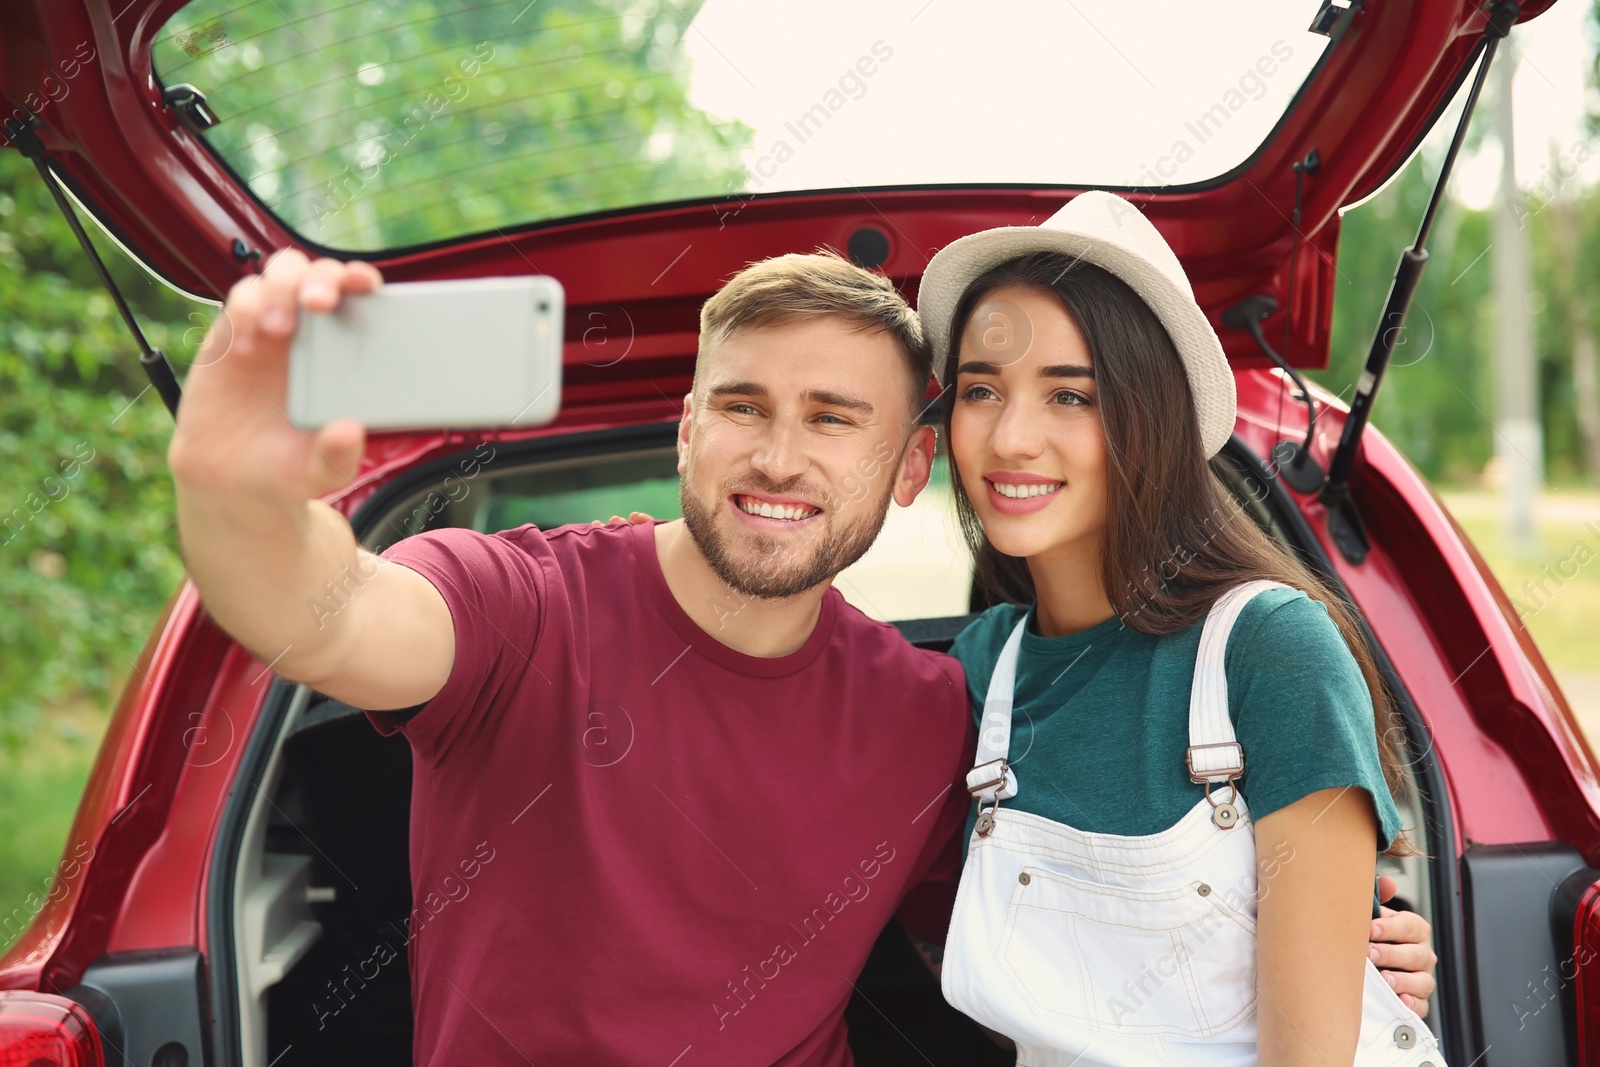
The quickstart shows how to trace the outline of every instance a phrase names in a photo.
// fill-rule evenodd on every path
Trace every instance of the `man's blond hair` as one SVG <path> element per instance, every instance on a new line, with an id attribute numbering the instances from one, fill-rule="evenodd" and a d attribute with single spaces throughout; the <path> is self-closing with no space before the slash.
<path id="1" fill-rule="evenodd" d="M 736 332 L 814 318 L 835 316 L 850 320 L 863 330 L 887 332 L 903 352 L 912 389 L 912 415 L 922 411 L 932 371 L 932 356 L 918 316 L 886 276 L 860 268 L 829 249 L 810 254 L 791 253 L 753 263 L 730 279 L 702 308 L 696 374 L 697 392 L 699 360 Z"/>

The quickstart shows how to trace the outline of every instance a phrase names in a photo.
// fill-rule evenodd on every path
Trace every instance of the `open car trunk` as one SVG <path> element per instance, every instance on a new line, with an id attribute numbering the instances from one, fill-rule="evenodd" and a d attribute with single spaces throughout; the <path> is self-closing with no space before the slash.
<path id="1" fill-rule="evenodd" d="M 446 430 L 374 435 L 357 481 L 334 501 L 370 549 L 442 524 L 494 531 L 530 521 L 546 527 L 641 508 L 666 518 L 677 505 L 668 419 L 690 382 L 699 305 L 747 261 L 829 244 L 884 272 L 912 296 L 930 252 L 973 230 L 1043 218 L 1081 188 L 1074 173 L 936 184 L 915 175 L 890 183 L 691 191 L 568 215 L 506 216 L 408 243 L 318 241 L 305 216 L 288 211 L 248 167 L 251 136 L 223 142 L 247 117 L 228 106 L 225 78 L 206 82 L 221 125 L 208 125 L 201 100 L 180 90 L 175 50 L 202 63 L 228 35 L 226 25 L 172 23 L 182 0 L 12 0 L 0 25 L 0 76 L 11 117 L 29 122 L 48 170 L 89 214 L 161 277 L 190 293 L 217 299 L 263 255 L 292 246 L 373 260 L 394 281 L 546 272 L 567 288 L 563 413 L 552 428 L 468 437 Z M 1434 921 L 1442 986 L 1430 1018 L 1453 1062 L 1557 1061 L 1571 1007 L 1563 1000 L 1519 1036 L 1503 1011 L 1525 977 L 1573 958 L 1572 920 L 1528 902 L 1583 871 L 1583 856 L 1600 863 L 1593 760 L 1538 679 L 1537 653 L 1500 625 L 1492 580 L 1479 574 L 1418 478 L 1381 442 L 1363 452 L 1351 489 L 1375 520 L 1372 558 L 1329 560 L 1325 507 L 1289 493 L 1262 461 L 1281 431 L 1303 432 L 1304 422 L 1270 424 L 1288 392 L 1246 330 L 1222 327 L 1223 313 L 1249 296 L 1269 295 L 1279 309 L 1263 323 L 1292 366 L 1326 365 L 1340 210 L 1375 192 L 1402 165 L 1464 82 L 1486 15 L 1472 0 L 1343 0 L 1303 10 L 1325 22 L 1326 44 L 1262 141 L 1228 168 L 1188 185 L 1135 177 L 1125 187 L 1178 252 L 1250 398 L 1218 469 L 1260 522 L 1369 612 L 1380 662 L 1403 663 L 1429 725 L 1390 669 L 1415 755 L 1416 793 L 1401 809 L 1429 856 L 1398 864 L 1402 899 Z M 151 689 L 139 738 L 86 800 L 79 822 L 104 857 L 52 919 L 56 929 L 6 979 L 60 989 L 136 960 L 103 961 L 152 891 L 140 864 L 162 868 L 178 887 L 205 886 L 194 913 L 135 930 L 133 949 L 180 945 L 193 1020 L 215 1019 L 212 1063 L 268 1067 L 280 1055 L 334 1062 L 409 1062 L 409 978 L 406 953 L 409 758 L 403 739 L 383 739 L 353 711 L 277 680 L 263 705 L 251 677 L 266 674 L 208 622 L 190 589 L 180 599 L 185 658 L 161 661 L 174 680 Z M 850 1020 L 862 1063 L 978 1062 L 983 1039 L 951 1016 L 890 929 L 865 974 Z M 182 762 L 185 714 L 219 694 L 238 699 L 242 753 L 214 798 Z M 974 604 L 960 568 L 958 588 L 934 589 L 935 607 L 891 613 L 910 639 L 941 648 Z M 183 852 L 163 823 L 175 798 L 200 796 L 222 816 Z M 1513 782 L 1514 806 L 1457 806 L 1428 728 L 1434 726 L 1468 790 Z M 494 455 L 465 501 L 443 481 L 477 447 Z M 1340 406 L 1322 395 L 1324 426 L 1338 427 Z M 284 39 L 296 25 L 292 4 L 276 29 Z M 1296 170 L 1314 149 L 1321 163 L 1309 177 Z M 1535 1031 L 1541 1052 L 1515 1058 Z"/>

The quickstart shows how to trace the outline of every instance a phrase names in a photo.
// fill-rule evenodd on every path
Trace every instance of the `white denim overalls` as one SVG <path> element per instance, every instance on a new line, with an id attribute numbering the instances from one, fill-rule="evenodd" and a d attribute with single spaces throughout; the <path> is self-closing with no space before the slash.
<path id="1" fill-rule="evenodd" d="M 1235 784 L 1245 761 L 1229 717 L 1224 655 L 1228 636 L 1241 609 L 1252 597 L 1278 583 L 1256 580 L 1221 596 L 1208 613 L 1199 646 L 1190 705 L 1188 763 L 1190 776 L 1208 792 L 1173 827 L 1146 837 L 1086 832 L 997 803 L 1017 794 L 1015 773 L 1007 766 L 1016 668 L 1026 615 L 1009 637 L 991 678 L 980 728 L 977 763 L 967 782 L 980 807 L 948 934 L 942 984 L 947 1001 L 983 1024 L 1016 1040 L 1019 1067 L 1094 1067 L 1098 1065 L 1256 1065 L 1256 969 L 1257 855 L 1247 807 Z M 1435 1037 L 1367 961 L 1357 1064 L 1366 1067 L 1444 1067 Z"/>

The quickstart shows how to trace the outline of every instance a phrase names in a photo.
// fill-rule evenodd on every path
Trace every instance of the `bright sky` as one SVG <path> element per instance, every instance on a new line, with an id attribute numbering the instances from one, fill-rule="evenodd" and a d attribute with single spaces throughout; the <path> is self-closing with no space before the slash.
<path id="1" fill-rule="evenodd" d="M 1328 41 L 1305 31 L 1316 3 L 1245 0 L 1208 8 L 1202 19 L 1189 0 L 1136 3 L 1111 0 L 818 0 L 796 5 L 753 5 L 737 0 L 707 0 L 684 44 L 692 65 L 690 100 L 721 119 L 737 118 L 756 131 L 745 160 L 756 191 L 972 181 L 1153 185 L 1202 181 L 1244 160 L 1269 132 Z M 1592 53 L 1584 0 L 1563 0 L 1514 34 L 1518 180 L 1530 188 L 1548 163 L 1552 140 L 1566 153 L 1582 135 L 1587 63 Z M 1475 207 L 1488 204 L 1498 179 L 1499 145 L 1489 138 L 1481 151 L 1458 162 L 1451 193 Z M 1600 150 L 1586 168 L 1585 181 L 1600 180 Z M 1432 139 L 1447 137 L 1448 114 Z"/>
<path id="2" fill-rule="evenodd" d="M 1501 45 L 1496 64 L 1509 57 L 1516 61 L 1513 121 L 1516 149 L 1515 166 L 1518 183 L 1526 189 L 1536 187 L 1550 162 L 1550 144 L 1556 145 L 1559 155 L 1568 155 L 1584 138 L 1585 101 L 1592 95 L 1586 84 L 1594 50 L 1591 33 L 1584 21 L 1589 6 L 1582 0 L 1562 0 L 1526 25 L 1515 28 L 1510 39 L 1512 51 Z M 1490 205 L 1497 186 L 1502 153 L 1496 140 L 1487 137 L 1476 156 L 1462 156 L 1451 179 L 1450 194 L 1470 207 L 1481 209 Z M 1588 185 L 1600 178 L 1600 150 L 1596 150 L 1579 173 Z M 1488 120 L 1490 111 L 1485 102 L 1480 104 L 1480 113 Z M 1432 136 L 1436 141 L 1441 135 L 1437 128 Z"/>
<path id="3" fill-rule="evenodd" d="M 707 0 L 684 41 L 692 66 L 690 99 L 718 118 L 738 118 L 757 132 L 745 162 L 762 180 L 759 190 L 973 181 L 1135 183 L 1146 166 L 1163 170 L 1143 183 L 1198 181 L 1228 170 L 1261 143 L 1328 41 L 1305 30 L 1317 5 L 1279 0 L 1238 0 L 1206 8 L 1203 18 L 1189 0 L 1164 7 L 1118 0 L 815 0 L 800 5 L 754 5 L 738 0 Z"/>

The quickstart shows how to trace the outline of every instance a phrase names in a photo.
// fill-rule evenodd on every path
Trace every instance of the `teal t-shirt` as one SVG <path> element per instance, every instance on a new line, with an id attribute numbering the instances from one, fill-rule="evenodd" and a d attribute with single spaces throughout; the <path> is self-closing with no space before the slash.
<path id="1" fill-rule="evenodd" d="M 1179 633 L 1154 637 L 1128 627 L 1117 616 L 1080 633 L 1045 639 L 1036 632 L 1030 609 L 1002 604 L 983 613 L 957 637 L 951 650 L 965 670 L 976 721 L 1001 647 L 1025 612 L 1031 616 L 1020 647 L 1009 759 L 1018 780 L 1018 796 L 1001 803 L 1089 832 L 1144 836 L 1172 827 L 1204 794 L 1204 786 L 1191 782 L 1185 763 L 1193 672 L 1204 619 Z M 1324 606 L 1296 589 L 1268 589 L 1244 606 L 1229 637 L 1225 654 L 1230 716 L 1245 753 L 1245 773 L 1238 783 L 1255 820 L 1319 790 L 1355 786 L 1370 793 L 1380 827 L 1378 850 L 1386 850 L 1402 826 L 1379 761 L 1371 697 L 1358 666 Z"/>

